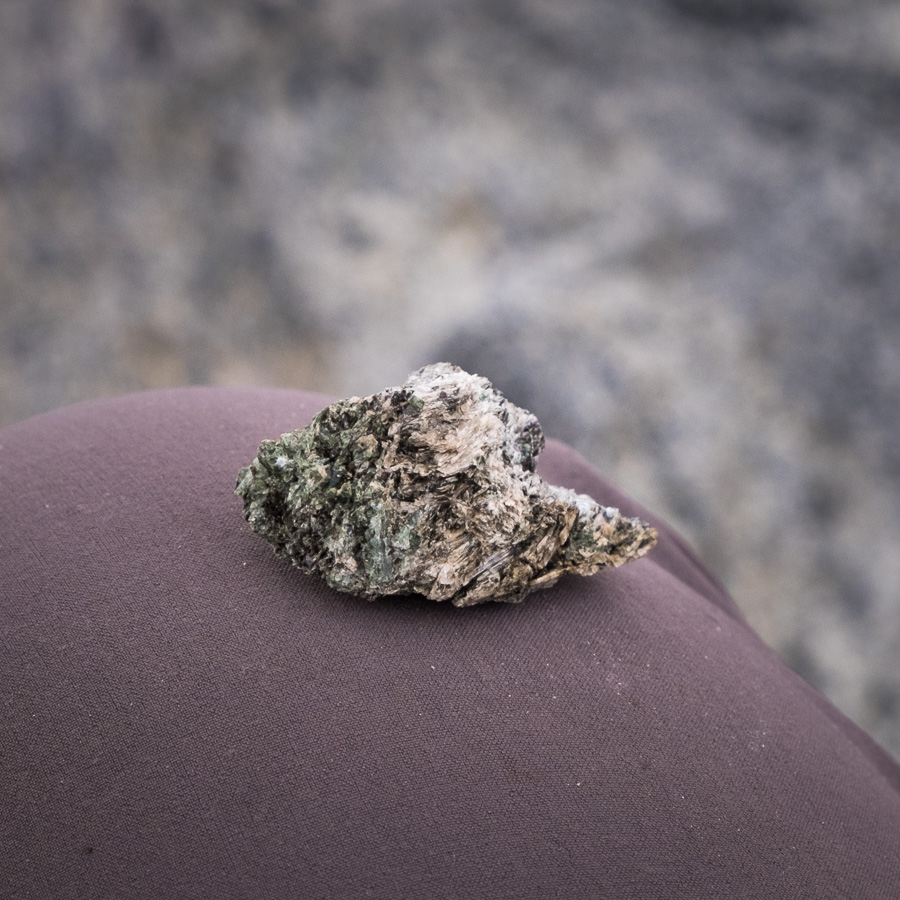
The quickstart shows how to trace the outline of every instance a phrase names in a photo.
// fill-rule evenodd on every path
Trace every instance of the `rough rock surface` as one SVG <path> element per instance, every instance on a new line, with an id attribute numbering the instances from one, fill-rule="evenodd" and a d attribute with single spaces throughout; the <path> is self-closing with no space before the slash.
<path id="1" fill-rule="evenodd" d="M 638 519 L 628 518 L 582 494 L 544 482 L 533 470 L 545 439 L 535 416 L 509 402 L 483 378 L 442 362 L 417 371 L 402 385 L 362 399 L 355 397 L 337 402 L 319 413 L 308 427 L 262 443 L 257 458 L 239 473 L 236 492 L 244 498 L 244 514 L 254 531 L 272 544 L 276 552 L 307 572 L 319 572 L 333 588 L 367 596 L 416 593 L 463 607 L 492 599 L 519 603 L 529 591 L 550 586 L 568 572 L 585 575 L 641 557 L 656 543 L 657 531 Z"/>

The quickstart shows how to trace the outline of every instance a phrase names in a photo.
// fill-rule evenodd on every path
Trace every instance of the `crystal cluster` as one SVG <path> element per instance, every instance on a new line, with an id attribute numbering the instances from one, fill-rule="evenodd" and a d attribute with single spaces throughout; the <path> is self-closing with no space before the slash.
<path id="1" fill-rule="evenodd" d="M 506 400 L 486 379 L 441 362 L 413 373 L 403 385 L 366 397 L 338 401 L 317 414 L 309 426 L 261 443 L 256 460 L 239 472 L 236 491 L 243 499 L 245 516 L 252 529 L 272 545 L 276 553 L 306 572 L 319 572 L 332 588 L 372 598 L 381 595 L 419 593 L 430 599 L 465 606 L 491 599 L 516 603 L 534 589 L 548 587 L 568 572 L 585 575 L 641 557 L 656 543 L 656 530 L 638 519 L 628 518 L 582 494 L 544 482 L 535 472 L 535 461 L 545 442 L 537 418 Z"/>

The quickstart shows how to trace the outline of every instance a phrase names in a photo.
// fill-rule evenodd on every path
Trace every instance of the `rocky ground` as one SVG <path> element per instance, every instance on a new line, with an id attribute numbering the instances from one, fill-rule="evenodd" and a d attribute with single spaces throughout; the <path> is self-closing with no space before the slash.
<path id="1" fill-rule="evenodd" d="M 312 0 L 160 0 L 156 2 L 5 0 L 0 7 L 0 417 L 3 423 L 89 396 L 187 383 L 266 383 L 360 395 L 401 381 L 412 368 L 443 358 L 483 374 L 633 494 L 681 528 L 735 595 L 753 623 L 788 661 L 894 752 L 900 754 L 900 22 L 894 0 Z"/>

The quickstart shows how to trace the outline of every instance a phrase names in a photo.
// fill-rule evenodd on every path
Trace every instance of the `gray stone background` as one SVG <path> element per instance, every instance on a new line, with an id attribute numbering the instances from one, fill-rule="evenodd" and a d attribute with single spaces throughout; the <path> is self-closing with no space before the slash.
<path id="1" fill-rule="evenodd" d="M 734 594 L 752 622 L 792 665 L 895 753 L 900 753 L 900 160 L 900 4 L 891 0 L 250 0 L 2 0 L 0 24 L 0 421 L 4 424 L 71 401 L 124 391 L 184 384 L 269 384 L 361 395 L 395 383 L 424 362 L 448 360 L 485 375 L 628 491 L 678 526 Z"/>

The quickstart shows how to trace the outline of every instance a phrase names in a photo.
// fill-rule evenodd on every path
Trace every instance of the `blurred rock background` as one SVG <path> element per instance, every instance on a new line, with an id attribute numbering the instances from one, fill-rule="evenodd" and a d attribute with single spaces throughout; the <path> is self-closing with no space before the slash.
<path id="1" fill-rule="evenodd" d="M 190 383 L 284 385 L 345 395 L 371 393 L 430 361 L 448 360 L 488 376 L 516 402 L 535 411 L 550 435 L 572 442 L 610 478 L 679 527 L 732 591 L 754 625 L 796 668 L 894 753 L 900 752 L 900 4 L 887 0 L 222 0 L 5 0 L 0 6 L 0 424 L 91 396 Z"/>

